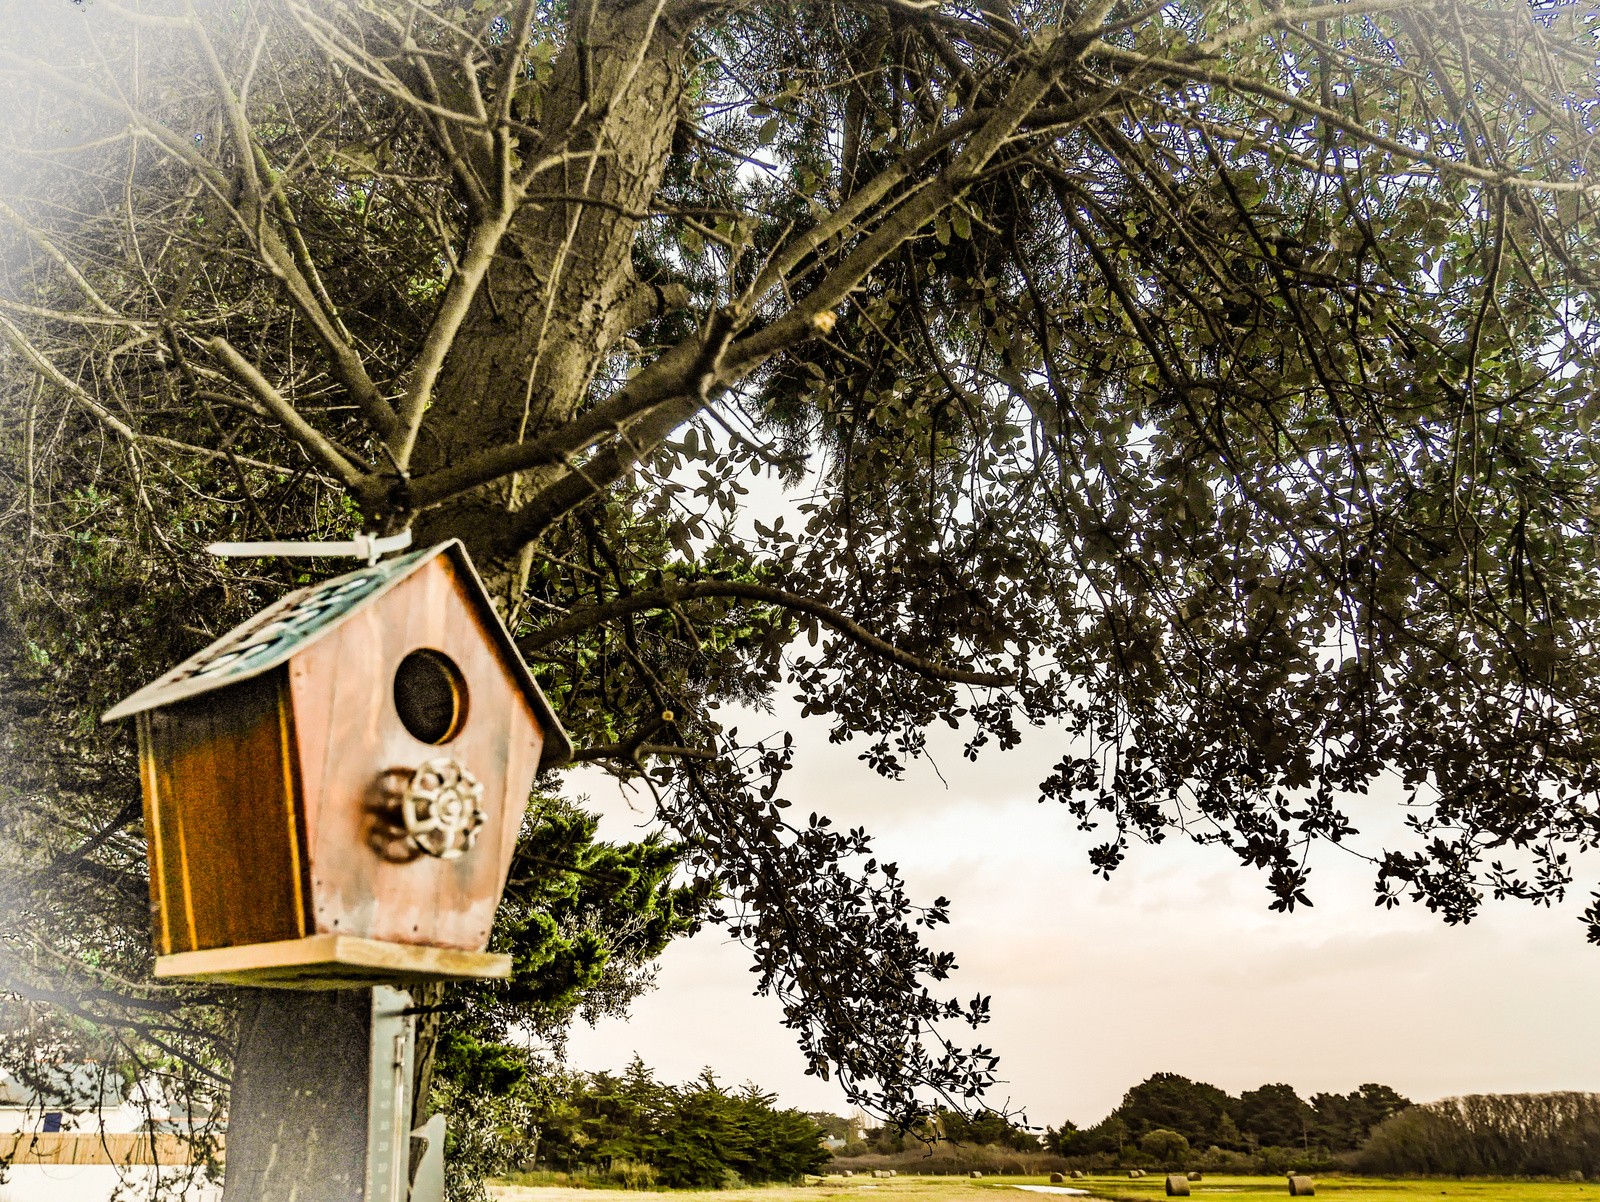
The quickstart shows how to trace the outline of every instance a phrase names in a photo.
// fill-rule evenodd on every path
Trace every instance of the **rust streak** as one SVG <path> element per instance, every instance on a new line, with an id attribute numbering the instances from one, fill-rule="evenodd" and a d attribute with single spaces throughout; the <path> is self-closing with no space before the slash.
<path id="1" fill-rule="evenodd" d="M 146 833 L 151 855 L 151 876 L 158 903 L 162 952 L 172 954 L 173 946 L 161 832 L 158 781 L 149 711 L 137 714 L 137 729 L 140 751 L 140 763 L 144 793 L 147 805 L 146 822 Z"/>
<path id="2" fill-rule="evenodd" d="M 300 852 L 296 810 L 300 793 L 296 786 L 292 731 L 290 723 L 290 708 L 291 702 L 287 671 L 279 675 L 278 706 L 280 751 L 284 782 L 284 796 L 287 820 L 291 874 L 291 888 L 297 932 L 303 937 L 307 935 L 306 908 L 303 886 L 303 870 Z"/>

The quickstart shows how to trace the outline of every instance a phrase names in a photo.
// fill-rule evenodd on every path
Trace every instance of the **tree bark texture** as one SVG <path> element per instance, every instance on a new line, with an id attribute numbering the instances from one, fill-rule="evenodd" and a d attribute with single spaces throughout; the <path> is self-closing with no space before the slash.
<path id="1" fill-rule="evenodd" d="M 648 2 L 627 5 L 598 3 L 575 16 L 572 36 L 556 64 L 542 103 L 543 143 L 522 150 L 528 160 L 562 151 L 579 156 L 533 180 L 530 199 L 511 221 L 498 254 L 446 358 L 417 447 L 414 475 L 443 468 L 490 448 L 520 443 L 572 419 L 606 357 L 623 335 L 659 309 L 655 288 L 639 283 L 631 266 L 634 231 L 662 181 L 679 112 L 684 70 L 684 31 L 660 5 Z M 458 536 L 479 554 L 479 567 L 498 595 L 514 565 L 485 554 L 479 537 L 482 517 L 503 514 L 562 466 L 510 478 L 424 516 L 423 540 Z M 561 198 L 586 197 L 581 206 Z"/>

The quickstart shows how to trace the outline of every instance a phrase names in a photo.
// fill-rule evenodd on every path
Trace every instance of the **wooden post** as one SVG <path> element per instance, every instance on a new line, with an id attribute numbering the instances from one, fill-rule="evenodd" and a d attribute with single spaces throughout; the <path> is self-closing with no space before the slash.
<path id="1" fill-rule="evenodd" d="M 362 1202 L 365 1190 L 371 1001 L 370 990 L 295 992 L 253 991 L 244 1003 L 230 1105 L 224 1202 L 273 1202 L 294 1197 L 298 1202 Z"/>
<path id="2" fill-rule="evenodd" d="M 375 989 L 319 991 L 254 990 L 245 1001 L 230 1105 L 224 1202 L 406 1202 L 409 1188 L 412 1049 L 415 1029 L 409 993 L 380 986 Z"/>

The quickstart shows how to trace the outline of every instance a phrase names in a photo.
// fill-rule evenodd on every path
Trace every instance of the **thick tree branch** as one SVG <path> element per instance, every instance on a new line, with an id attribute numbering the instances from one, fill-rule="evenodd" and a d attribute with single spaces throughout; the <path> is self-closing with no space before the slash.
<path id="1" fill-rule="evenodd" d="M 975 180 L 1051 86 L 1067 55 L 1059 52 L 1035 68 L 981 121 L 951 167 L 901 200 L 894 213 L 860 243 L 799 305 L 752 336 L 736 340 L 717 358 L 715 375 L 708 379 L 704 367 L 704 338 L 688 339 L 649 364 L 609 399 L 562 428 L 529 443 L 500 447 L 413 483 L 407 496 L 417 505 L 431 505 L 511 473 L 560 462 L 617 431 L 631 443 L 654 447 L 677 423 L 657 438 L 642 438 L 627 422 L 662 405 L 686 420 L 699 406 L 685 408 L 682 398 L 726 388 L 779 352 L 831 330 L 834 310 L 877 265 L 951 203 Z M 631 450 L 612 447 L 550 486 L 520 512 L 514 527 L 535 537 L 550 513 L 549 521 L 611 483 L 641 457 Z M 863 212 L 911 175 L 913 167 L 949 144 L 956 134 L 948 129 L 868 183 L 825 224 L 844 230 L 843 214 Z M 813 231 L 768 265 L 750 291 L 753 298 L 783 282 L 783 270 L 792 270 L 828 240 Z M 1107 89 L 1064 109 L 1061 117 L 1081 120 L 1100 110 L 1116 93 Z"/>
<path id="2" fill-rule="evenodd" d="M 737 581 L 704 581 L 641 591 L 573 613 L 519 640 L 519 649 L 532 656 L 540 648 L 584 632 L 609 621 L 638 611 L 667 608 L 691 600 L 712 597 L 738 598 L 779 607 L 813 617 L 859 647 L 919 675 L 939 681 L 991 687 L 1008 687 L 1016 681 L 1010 676 L 951 667 L 919 657 L 892 644 L 833 607 L 809 597 L 766 585 Z"/>
<path id="3" fill-rule="evenodd" d="M 429 327 L 411 374 L 411 380 L 401 404 L 400 418 L 396 429 L 389 441 L 397 464 L 403 469 L 409 465 L 421 424 L 441 369 L 509 226 L 513 210 L 510 204 L 503 203 L 472 228 L 466 252 L 452 273 L 443 298 Z"/>
<path id="4" fill-rule="evenodd" d="M 653 390 L 633 388 L 633 380 L 610 400 L 532 441 L 494 447 L 468 460 L 411 481 L 406 493 L 408 503 L 420 509 L 436 505 L 475 488 L 520 471 L 569 462 L 574 456 L 603 439 L 620 433 L 620 421 L 636 415 L 638 411 L 675 395 L 708 395 L 720 382 L 720 365 L 730 335 L 740 319 L 736 310 L 721 309 L 700 333 L 662 356 L 652 367 L 687 361 L 687 370 L 677 373 L 672 392 L 657 396 Z M 628 403 L 616 403 L 627 393 Z"/>
<path id="5" fill-rule="evenodd" d="M 224 338 L 217 336 L 203 344 L 208 353 L 240 382 L 259 403 L 271 413 L 293 438 L 311 454 L 313 458 L 349 488 L 362 483 L 366 474 L 342 454 L 330 441 L 307 422 L 287 399 L 283 397 L 247 359 Z"/>

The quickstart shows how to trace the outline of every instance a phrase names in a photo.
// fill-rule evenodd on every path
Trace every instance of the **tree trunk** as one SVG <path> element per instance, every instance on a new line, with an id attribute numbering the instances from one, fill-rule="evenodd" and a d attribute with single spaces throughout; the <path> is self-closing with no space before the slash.
<path id="1" fill-rule="evenodd" d="M 639 288 L 630 260 L 636 219 L 655 195 L 668 159 L 682 86 L 685 37 L 667 5 L 611 2 L 576 6 L 572 31 L 542 100 L 545 148 L 562 141 L 571 151 L 602 147 L 603 153 L 549 172 L 534 184 L 535 198 L 515 219 L 444 365 L 416 454 L 419 473 L 507 443 L 516 443 L 570 419 L 582 403 L 597 371 L 620 338 L 657 309 L 655 290 Z M 357 1202 L 364 1194 L 370 991 L 266 994 L 248 1004 L 241 1027 L 228 1145 L 225 1202 Z M 458 536 L 472 551 L 483 516 L 516 507 L 520 483 L 514 479 L 431 513 L 418 524 L 418 544 Z M 414 1126 L 426 1118 L 437 1022 L 424 1020 L 417 1043 Z M 481 559 L 478 566 L 498 604 L 515 597 L 524 579 L 518 562 Z M 421 1005 L 437 1005 L 445 989 L 429 986 L 414 991 Z M 604 202 L 588 205 L 537 198 L 580 195 Z M 522 147 L 525 162 L 545 149 Z"/>
<path id="2" fill-rule="evenodd" d="M 528 161 L 561 150 L 581 156 L 533 180 L 531 201 L 514 219 L 444 363 L 416 452 L 416 475 L 450 465 L 489 448 L 522 442 L 570 420 L 582 405 L 599 370 L 622 336 L 661 309 L 661 295 L 633 275 L 632 250 L 638 214 L 647 210 L 661 183 L 680 111 L 686 31 L 657 3 L 616 4 L 596 3 L 573 17 L 573 34 L 556 64 L 542 104 L 543 144 L 522 149 Z M 529 471 L 424 515 L 418 531 L 429 539 L 460 536 L 472 549 L 481 516 L 512 509 L 538 485 L 541 473 Z M 515 564 L 478 555 L 478 566 L 498 598 L 521 580 Z M 561 197 L 591 197 L 596 203 L 578 204 Z"/>

